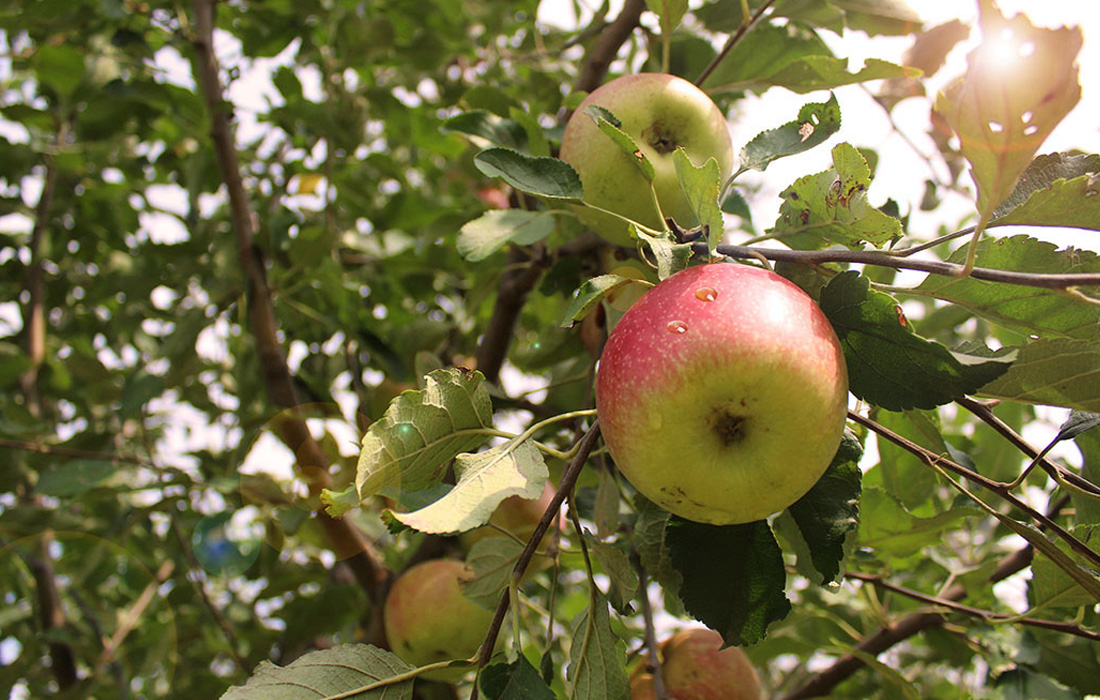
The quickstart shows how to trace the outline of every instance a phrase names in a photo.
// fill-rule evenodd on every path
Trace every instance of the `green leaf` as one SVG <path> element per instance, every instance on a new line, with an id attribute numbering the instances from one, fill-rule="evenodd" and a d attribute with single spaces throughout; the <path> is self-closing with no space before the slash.
<path id="1" fill-rule="evenodd" d="M 491 427 L 492 409 L 488 391 L 482 384 L 484 378 L 480 373 L 454 369 L 431 372 L 425 379 L 426 384 L 424 390 L 403 392 L 391 402 L 382 418 L 373 423 L 363 439 L 358 465 L 356 483 L 361 499 L 366 499 L 387 487 L 411 491 L 420 490 L 436 483 L 443 477 L 447 464 L 460 453 L 473 449 L 486 440 L 485 431 Z"/>
<path id="2" fill-rule="evenodd" d="M 646 0 L 646 6 L 660 18 L 661 36 L 669 36 L 680 23 L 688 8 L 688 0 Z"/>
<path id="3" fill-rule="evenodd" d="M 800 110 L 796 119 L 779 127 L 762 132 L 752 139 L 742 150 L 737 174 L 750 169 L 764 171 L 770 163 L 781 158 L 803 152 L 820 144 L 839 131 L 841 124 L 841 115 L 839 105 L 834 94 L 830 94 L 829 101 L 824 103 L 807 103 Z"/>
<path id="4" fill-rule="evenodd" d="M 62 497 L 77 497 L 104 483 L 118 470 L 118 466 L 109 460 L 87 459 L 72 459 L 52 463 L 40 473 L 36 488 L 36 492 L 49 496 Z"/>
<path id="5" fill-rule="evenodd" d="M 524 548 L 523 544 L 510 537 L 484 537 L 475 542 L 467 554 L 465 561 L 473 575 L 460 583 L 464 596 L 480 607 L 489 610 L 495 609 L 502 593 L 507 587 L 511 579 L 512 572 Z"/>
<path id="6" fill-rule="evenodd" d="M 723 219 L 718 200 L 720 190 L 723 184 L 716 159 L 710 157 L 702 166 L 696 167 L 681 147 L 673 153 L 673 160 L 680 186 L 699 224 L 707 228 L 708 253 L 713 254 L 715 247 L 724 239 Z"/>
<path id="7" fill-rule="evenodd" d="M 565 312 L 565 318 L 561 324 L 561 328 L 572 328 L 574 324 L 592 312 L 604 297 L 616 290 L 629 284 L 642 284 L 649 287 L 649 283 L 642 280 L 637 280 L 632 277 L 624 277 L 609 274 L 591 278 L 580 286 Z"/>
<path id="8" fill-rule="evenodd" d="M 1024 666 L 1018 666 L 1004 671 L 995 677 L 991 687 L 999 692 L 998 697 L 1008 700 L 1034 700 L 1038 698 L 1045 700 L 1079 700 L 1080 695 L 1052 679 L 1042 675 Z"/>
<path id="9" fill-rule="evenodd" d="M 460 133 L 480 138 L 494 145 L 518 151 L 524 150 L 527 144 L 527 135 L 523 126 L 510 119 L 505 119 L 487 110 L 471 110 L 449 118 L 440 126 L 443 132 Z"/>
<path id="10" fill-rule="evenodd" d="M 53 88 L 63 96 L 69 96 L 81 85 L 85 76 L 85 56 L 75 44 L 63 41 L 59 42 L 40 43 L 36 48 L 33 59 L 39 80 Z"/>
<path id="11" fill-rule="evenodd" d="M 605 698 L 609 700 L 629 700 L 630 692 L 626 671 L 625 645 L 615 634 L 611 626 L 608 602 L 597 589 L 592 589 L 590 604 L 573 619 L 570 628 L 569 663 L 566 676 L 568 696 L 571 700 L 585 700 L 589 698 Z"/>
<path id="12" fill-rule="evenodd" d="M 1100 340 L 1085 341 L 1060 338 L 1035 340 L 1016 349 L 1016 360 L 1004 375 L 982 387 L 980 393 L 984 396 L 1028 403 L 1067 407 L 1090 412 L 1100 412 Z"/>
<path id="13" fill-rule="evenodd" d="M 720 526 L 698 523 L 672 516 L 666 535 L 673 565 L 684 578 L 678 593 L 688 613 L 721 634 L 727 645 L 752 645 L 765 638 L 768 625 L 785 618 L 792 608 L 784 592 L 786 578 L 782 553 L 766 520 L 738 525 Z"/>
<path id="14" fill-rule="evenodd" d="M 509 149 L 496 147 L 482 151 L 475 158 L 475 166 L 488 177 L 500 177 L 517 190 L 533 195 L 555 200 L 580 203 L 583 198 L 583 189 L 580 178 L 572 166 L 557 158 L 528 156 Z"/>
<path id="15" fill-rule="evenodd" d="M 458 454 L 454 462 L 456 484 L 446 495 L 428 506 L 412 512 L 391 512 L 387 514 L 405 525 L 421 532 L 436 534 L 448 534 L 468 531 L 487 523 L 496 507 L 506 498 L 514 495 L 527 499 L 538 498 L 543 492 L 548 476 L 548 469 L 538 448 L 530 439 L 514 439 L 474 454 Z"/>
<path id="16" fill-rule="evenodd" d="M 656 262 L 658 279 L 663 280 L 687 267 L 693 254 L 693 243 L 678 243 L 668 234 L 653 236 L 639 230 L 631 224 L 631 233 L 645 243 L 652 259 Z"/>
<path id="17" fill-rule="evenodd" d="M 871 182 L 870 169 L 863 155 L 850 144 L 842 143 L 833 148 L 833 168 L 819 173 L 802 177 L 781 193 L 782 201 L 779 217 L 774 227 L 767 232 L 779 238 L 793 248 L 804 249 L 822 248 L 832 244 L 841 244 L 857 250 L 866 242 L 879 247 L 903 234 L 898 220 L 871 206 L 867 201 L 866 192 Z"/>
<path id="18" fill-rule="evenodd" d="M 498 663 L 487 666 L 481 673 L 479 679 L 479 687 L 482 696 L 488 700 L 555 700 L 555 694 L 524 655 L 520 654 L 515 662 L 508 664 Z"/>
<path id="19" fill-rule="evenodd" d="M 1084 339 L 1100 338 L 1100 305 L 1084 301 L 1059 292 L 1035 287 L 937 275 L 930 275 L 917 287 L 918 291 L 963 307 L 992 322 L 1025 335 Z M 1003 238 L 983 238 L 976 247 L 978 265 L 995 269 L 1043 274 L 1058 274 L 1100 272 L 1100 256 L 1091 251 L 1074 248 L 1059 249 L 1053 244 L 1022 235 Z M 948 261 L 961 264 L 965 262 L 968 249 L 964 246 L 949 255 Z"/>
<path id="20" fill-rule="evenodd" d="M 136 414 L 147 403 L 161 394 L 165 388 L 165 382 L 163 377 L 142 371 L 137 371 L 127 375 L 122 391 L 118 413 L 118 419 L 124 421 Z"/>
<path id="21" fill-rule="evenodd" d="M 968 69 L 964 76 L 947 87 L 936 100 L 935 108 L 959 137 L 963 154 L 971 166 L 971 174 L 978 190 L 978 214 L 986 222 L 1013 191 L 1019 178 L 1044 140 L 1079 100 L 1081 92 L 1076 61 L 1083 40 L 1079 27 L 1063 27 L 1056 29 L 1035 28 L 1023 13 L 1006 20 L 992 3 L 984 4 L 980 22 L 983 32 L 983 43 L 968 56 Z"/>
<path id="22" fill-rule="evenodd" d="M 600 131 L 614 142 L 637 168 L 646 181 L 652 183 L 655 176 L 655 169 L 653 165 L 631 136 L 621 130 L 621 121 L 606 108 L 598 105 L 590 105 L 585 108 L 585 113 L 592 117 Z"/>
<path id="23" fill-rule="evenodd" d="M 608 596 L 611 605 L 621 614 L 628 614 L 632 612 L 631 604 L 638 591 L 639 580 L 626 554 L 612 543 L 603 542 L 586 530 L 584 534 L 590 551 L 609 579 Z"/>
<path id="24" fill-rule="evenodd" d="M 1030 603 L 1033 607 L 1075 608 L 1094 605 L 1097 601 L 1091 594 L 1050 560 L 1044 557 L 1037 557 L 1032 564 L 1032 578 L 1029 583 Z M 1100 526 L 1079 526 L 1069 531 L 1094 551 L 1100 545 Z M 1058 542 L 1057 546 L 1079 565 L 1084 565 L 1083 557 L 1073 553 L 1065 543 Z"/>
<path id="25" fill-rule="evenodd" d="M 895 411 L 913 408 L 933 408 L 974 392 L 1006 372 L 1010 357 L 985 358 L 949 351 L 946 347 L 920 337 L 913 332 L 893 296 L 869 289 L 869 281 L 853 270 L 835 276 L 822 290 L 819 304 L 838 334 L 848 365 L 850 388 L 854 395 L 872 404 Z"/>
<path id="26" fill-rule="evenodd" d="M 846 430 L 837 453 L 826 472 L 807 494 L 790 506 L 789 511 L 809 548 L 814 566 L 821 576 L 819 583 L 829 583 L 836 580 L 840 573 L 840 563 L 844 556 L 844 544 L 849 535 L 859 528 L 859 506 L 862 473 L 858 464 L 864 450 L 855 434 Z"/>
<path id="27" fill-rule="evenodd" d="M 1100 484 L 1100 431 L 1094 430 L 1076 435 L 1073 439 L 1083 458 L 1081 473 L 1082 477 L 1095 484 Z M 1073 491 L 1070 495 L 1077 512 L 1077 523 L 1100 526 L 1100 501 Z"/>
<path id="28" fill-rule="evenodd" d="M 683 583 L 683 576 L 673 565 L 671 549 L 668 540 L 668 533 L 672 525 L 672 515 L 647 499 L 640 494 L 636 494 L 634 500 L 638 516 L 634 526 L 633 541 L 642 564 L 652 580 L 656 581 L 668 594 L 676 595 Z"/>
<path id="29" fill-rule="evenodd" d="M 457 237 L 456 243 L 459 254 L 465 259 L 472 262 L 480 262 L 510 243 L 527 245 L 546 238 L 554 231 L 555 225 L 552 213 L 547 211 L 533 211 L 517 209 L 491 210 L 476 219 L 470 221 L 463 225 Z"/>
<path id="30" fill-rule="evenodd" d="M 320 498 L 325 510 L 331 517 L 338 518 L 359 507 L 361 503 L 358 490 L 354 484 L 350 484 L 340 491 L 334 491 L 326 488 L 321 491 Z"/>
<path id="31" fill-rule="evenodd" d="M 1096 191 L 1095 175 L 1100 171 L 1100 155 L 1092 154 L 1052 153 L 1038 156 L 1028 164 L 1010 195 L 995 210 L 994 217 L 998 225 L 1017 224 L 1043 226 L 1064 226 L 1095 229 L 1100 218 L 1100 206 L 1090 192 Z"/>
<path id="32" fill-rule="evenodd" d="M 941 542 L 944 531 L 956 527 L 957 520 L 981 515 L 982 511 L 970 505 L 954 505 L 930 517 L 918 517 L 909 512 L 895 496 L 880 488 L 864 488 L 861 500 L 861 514 L 858 541 L 859 546 L 873 549 L 881 557 L 905 557 L 918 553 L 924 548 Z"/>
<path id="33" fill-rule="evenodd" d="M 412 700 L 413 679 L 381 686 L 367 693 L 366 688 L 414 669 L 394 654 L 370 645 L 358 644 L 344 644 L 327 649 L 309 652 L 283 668 L 265 660 L 260 662 L 252 676 L 245 685 L 231 688 L 221 696 L 221 700 L 315 700 L 339 694 L 364 700 Z M 349 693 L 358 689 L 365 689 L 353 695 Z"/>

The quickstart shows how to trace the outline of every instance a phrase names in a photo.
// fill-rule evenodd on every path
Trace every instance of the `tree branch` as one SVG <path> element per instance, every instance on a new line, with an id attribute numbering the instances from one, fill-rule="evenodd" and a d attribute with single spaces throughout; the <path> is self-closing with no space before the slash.
<path id="1" fill-rule="evenodd" d="M 216 0 L 194 0 L 195 31 L 192 40 L 196 55 L 197 79 L 210 116 L 210 131 L 220 173 L 228 194 L 231 222 L 237 238 L 238 255 L 247 286 L 249 324 L 254 338 L 265 385 L 272 403 L 285 410 L 275 421 L 274 432 L 295 454 L 299 468 L 313 496 L 331 484 L 327 458 L 311 435 L 298 407 L 299 403 L 285 356 L 278 338 L 272 295 L 267 282 L 265 264 L 261 252 L 253 245 L 256 223 L 244 184 L 230 120 L 229 107 L 224 101 L 218 63 L 213 48 Z M 331 542 L 338 558 L 346 562 L 372 601 L 377 601 L 380 588 L 388 578 L 388 573 L 376 556 L 362 533 L 348 520 L 333 518 L 320 509 L 315 515 Z"/>
<path id="2" fill-rule="evenodd" d="M 528 295 L 538 282 L 550 260 L 541 246 L 526 247 L 512 246 L 509 250 L 506 266 L 499 283 L 497 295 L 492 314 L 476 353 L 476 368 L 492 383 L 497 383 L 500 370 L 507 356 L 515 331 L 515 327 Z"/>
<path id="3" fill-rule="evenodd" d="M 639 24 L 641 15 L 646 8 L 646 0 L 627 0 L 619 15 L 600 32 L 598 41 L 587 54 L 584 65 L 575 86 L 577 92 L 591 92 L 603 82 L 610 65 L 617 55 L 619 50 Z"/>
<path id="4" fill-rule="evenodd" d="M 842 249 L 810 250 L 796 250 L 724 244 L 719 244 L 715 251 L 720 255 L 741 259 L 762 257 L 768 260 L 816 265 L 833 262 L 866 264 L 897 269 L 909 269 L 950 277 L 964 277 L 967 270 L 965 265 L 941 261 L 912 259 L 888 253 L 871 251 L 854 251 Z M 969 272 L 969 276 L 978 280 L 1058 290 L 1064 290 L 1088 286 L 1100 286 L 1100 273 L 1051 274 L 1043 273 L 1033 273 L 974 267 Z M 706 255 L 706 243 L 695 243 L 695 251 Z"/>

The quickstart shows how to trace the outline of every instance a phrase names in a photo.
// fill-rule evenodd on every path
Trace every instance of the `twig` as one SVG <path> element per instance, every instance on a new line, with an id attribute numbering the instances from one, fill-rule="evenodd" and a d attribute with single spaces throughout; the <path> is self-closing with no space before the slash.
<path id="1" fill-rule="evenodd" d="M 476 353 L 476 368 L 492 383 L 496 383 L 515 332 L 516 324 L 530 292 L 538 282 L 551 259 L 541 245 L 529 248 L 513 246 L 509 249 L 507 268 L 501 276 L 491 317 Z"/>
<path id="2" fill-rule="evenodd" d="M 837 249 L 815 250 L 797 250 L 721 244 L 716 247 L 717 254 L 739 259 L 762 256 L 769 260 L 814 265 L 833 262 L 856 263 L 901 269 L 909 269 L 952 277 L 964 277 L 966 272 L 966 266 L 949 262 L 911 259 L 888 253 Z M 969 271 L 969 276 L 979 280 L 1050 289 L 1064 290 L 1087 286 L 1100 286 L 1100 273 L 1074 273 L 1062 274 L 1032 273 L 975 267 Z M 706 254 L 705 244 L 696 244 L 696 254 Z"/>
<path id="3" fill-rule="evenodd" d="M 79 679 L 77 671 L 75 653 L 69 644 L 53 636 L 64 628 L 66 623 L 55 571 L 49 558 L 48 545 L 52 539 L 53 531 L 46 531 L 39 542 L 39 553 L 25 553 L 24 557 L 35 581 L 39 606 L 39 621 L 47 638 L 54 639 L 48 644 L 54 678 L 61 689 L 69 688 L 77 683 Z"/>
<path id="4" fill-rule="evenodd" d="M 601 84 L 611 63 L 617 55 L 620 48 L 639 24 L 641 14 L 646 8 L 646 0 L 628 0 L 615 20 L 605 26 L 599 34 L 599 39 L 593 48 L 589 51 L 575 86 L 577 92 L 590 92 Z"/>
<path id="5" fill-rule="evenodd" d="M 735 33 L 731 35 L 722 49 L 694 81 L 695 85 L 701 85 L 721 63 L 733 49 L 754 26 L 756 26 L 776 0 L 766 0 L 749 19 L 742 24 Z"/>
<path id="6" fill-rule="evenodd" d="M 871 583 L 876 586 L 925 603 L 982 619 L 991 623 L 1004 623 L 1008 622 L 1037 627 L 1076 636 L 1093 641 L 1100 641 L 1100 633 L 1084 629 L 1073 623 L 1003 614 L 968 606 L 945 598 L 921 593 L 890 582 L 877 575 L 862 574 L 854 572 L 846 572 L 844 577 Z"/>
<path id="7" fill-rule="evenodd" d="M 653 687 L 656 700 L 663 700 L 667 698 L 658 646 L 654 621 L 652 604 L 649 598 L 648 583 L 648 573 L 635 551 L 632 561 L 639 578 L 639 591 L 645 628 L 645 644 L 648 656 L 647 670 L 650 670 L 653 680 Z"/>
<path id="8" fill-rule="evenodd" d="M 0 448 L 15 449 L 49 455 L 69 457 L 80 459 L 91 459 L 107 461 L 114 463 L 125 463 L 157 468 L 155 464 L 146 459 L 134 456 L 114 453 L 104 453 L 36 443 L 0 438 Z"/>
<path id="9" fill-rule="evenodd" d="M 522 579 L 546 533 L 559 516 L 561 505 L 572 492 L 581 471 L 596 443 L 599 436 L 599 428 L 598 421 L 594 421 L 578 443 L 577 448 L 572 460 L 564 472 L 558 489 L 532 534 L 512 570 L 512 581 L 517 582 Z M 506 615 L 510 606 L 509 590 L 505 590 L 502 594 L 490 623 L 485 639 L 480 647 L 477 665 L 479 671 L 489 664 Z M 476 682 L 470 694 L 470 700 L 478 700 L 478 688 Z"/>

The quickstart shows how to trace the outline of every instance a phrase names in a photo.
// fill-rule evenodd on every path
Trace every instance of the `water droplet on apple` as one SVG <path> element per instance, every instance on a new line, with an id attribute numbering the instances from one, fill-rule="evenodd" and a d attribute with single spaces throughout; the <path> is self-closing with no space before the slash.
<path id="1" fill-rule="evenodd" d="M 679 334 L 687 333 L 688 328 L 687 324 L 682 321 L 674 320 L 667 323 L 667 329 L 670 333 Z"/>
<path id="2" fill-rule="evenodd" d="M 699 300 L 708 302 L 713 301 L 718 297 L 718 291 L 711 287 L 701 287 L 695 291 L 695 295 Z"/>

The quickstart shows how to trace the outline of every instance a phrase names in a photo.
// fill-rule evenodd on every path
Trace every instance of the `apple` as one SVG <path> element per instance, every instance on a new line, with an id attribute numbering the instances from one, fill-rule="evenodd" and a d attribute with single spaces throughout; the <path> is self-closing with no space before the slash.
<path id="1" fill-rule="evenodd" d="M 603 440 L 620 471 L 640 493 L 664 509 L 689 520 L 720 525 L 753 522 L 785 509 L 808 491 L 823 474 L 837 451 L 847 415 L 847 369 L 838 339 L 821 309 L 801 288 L 769 270 L 732 262 L 717 262 L 691 267 L 672 275 L 646 292 L 622 317 L 609 335 L 598 365 L 596 404 Z"/>
<path id="2" fill-rule="evenodd" d="M 706 628 L 688 628 L 676 633 L 661 645 L 661 670 L 667 696 L 672 700 L 760 700 L 761 686 L 758 674 L 745 653 L 737 647 L 722 648 L 721 634 Z M 652 674 L 640 673 L 631 678 L 632 700 L 649 700 L 656 697 Z"/>
<path id="3" fill-rule="evenodd" d="M 600 129 L 584 108 L 595 104 L 610 111 L 621 121 L 621 129 L 632 138 L 654 167 L 655 173 L 653 184 L 662 212 L 686 229 L 698 223 L 691 207 L 680 187 L 672 155 L 680 146 L 697 167 L 712 157 L 716 159 L 723 182 L 731 175 L 734 153 L 728 126 L 723 113 L 705 93 L 687 80 L 667 74 L 643 73 L 620 77 L 605 84 L 588 95 L 569 119 L 564 133 L 559 156 L 578 172 L 584 189 L 586 202 L 630 218 L 648 227 L 663 231 L 665 223 L 659 218 L 648 183 L 628 154 Z M 583 205 L 576 209 L 580 221 L 611 243 L 633 246 L 627 222 Z"/>
<path id="4" fill-rule="evenodd" d="M 469 659 L 477 652 L 486 634 L 494 612 L 476 606 L 462 594 L 460 582 L 469 576 L 469 571 L 463 562 L 451 559 L 431 559 L 412 566 L 396 578 L 385 601 L 383 615 L 384 628 L 387 640 L 393 652 L 407 663 L 417 666 L 454 659 Z M 453 681 L 460 679 L 466 672 L 462 669 L 444 669 L 425 673 L 424 677 L 432 680 Z"/>

